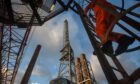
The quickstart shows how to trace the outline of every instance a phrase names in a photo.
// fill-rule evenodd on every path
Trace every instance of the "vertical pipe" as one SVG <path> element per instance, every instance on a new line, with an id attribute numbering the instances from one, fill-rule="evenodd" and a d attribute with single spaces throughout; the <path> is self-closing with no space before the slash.
<path id="1" fill-rule="evenodd" d="M 66 19 L 64 22 L 64 46 L 67 46 L 69 43 L 69 36 L 68 25 L 68 21 Z"/>
<path id="2" fill-rule="evenodd" d="M 80 57 L 81 64 L 83 75 L 83 79 L 84 77 L 85 84 L 92 84 L 91 79 L 91 78 L 88 66 L 87 61 L 85 55 L 86 54 L 81 54 Z"/>
<path id="3" fill-rule="evenodd" d="M 37 45 L 36 49 L 29 64 L 28 68 L 27 68 L 25 73 L 22 79 L 21 84 L 28 84 L 28 82 L 29 80 L 33 69 L 36 61 L 38 57 L 41 47 L 41 45 Z"/>
<path id="4" fill-rule="evenodd" d="M 80 58 L 77 58 L 76 61 L 76 65 L 75 69 L 76 67 L 77 80 L 77 84 L 79 84 L 82 80 L 83 82 L 83 79 L 81 67 Z"/>

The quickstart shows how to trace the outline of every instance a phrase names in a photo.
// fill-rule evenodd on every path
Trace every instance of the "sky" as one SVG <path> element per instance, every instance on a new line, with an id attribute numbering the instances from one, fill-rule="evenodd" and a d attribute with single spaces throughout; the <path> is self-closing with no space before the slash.
<path id="1" fill-rule="evenodd" d="M 28 65 L 32 55 L 37 45 L 40 44 L 42 47 L 39 56 L 37 60 L 30 79 L 29 84 L 49 84 L 49 81 L 57 77 L 58 73 L 59 65 L 59 60 L 61 56 L 60 50 L 63 48 L 63 36 L 64 20 L 67 19 L 68 21 L 69 31 L 70 39 L 70 43 L 74 52 L 74 56 L 77 57 L 82 53 L 86 54 L 87 58 L 90 62 L 96 79 L 98 84 L 107 84 L 107 82 L 96 56 L 92 55 L 93 49 L 85 31 L 79 16 L 70 10 L 67 11 L 61 14 L 50 20 L 41 26 L 39 27 L 33 27 L 26 47 L 23 55 L 23 59 L 21 61 L 20 68 L 19 68 L 15 83 L 16 84 L 20 84 L 20 82 Z M 140 67 L 140 59 L 139 54 L 140 50 L 130 53 L 125 53 L 119 56 L 118 57 L 119 61 L 120 61 L 127 72 L 129 74 L 130 74 L 136 69 L 139 67 Z M 114 31 L 115 31 L 127 34 L 117 26 L 115 26 Z M 127 1 L 125 6 L 128 7 L 136 2 L 132 1 Z M 135 43 L 129 47 L 134 47 L 138 45 L 140 43 L 136 41 L 135 42 Z M 114 66 L 113 62 L 111 61 L 109 57 L 107 57 L 107 58 L 112 66 Z M 118 0 L 114 0 L 116 5 L 117 4 L 120 5 Z M 140 33 L 134 30 L 131 30 L 137 33 L 140 37 Z M 113 43 L 114 48 L 116 48 L 117 44 L 115 43 Z M 117 72 L 117 77 L 121 78 L 119 74 Z M 140 13 L 138 9 L 134 10 L 139 13 Z M 139 84 L 140 82 L 138 80 L 136 84 Z M 128 25 L 127 27 L 131 29 L 130 25 L 129 27 Z M 110 0 L 113 4 L 114 2 Z M 140 22 L 140 20 L 136 19 Z"/>

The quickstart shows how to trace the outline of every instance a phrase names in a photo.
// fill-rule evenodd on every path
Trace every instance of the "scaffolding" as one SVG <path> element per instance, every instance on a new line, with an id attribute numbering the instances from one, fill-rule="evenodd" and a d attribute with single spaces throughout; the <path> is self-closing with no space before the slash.
<path id="1" fill-rule="evenodd" d="M 76 67 L 77 80 L 77 84 L 96 84 L 96 82 L 92 69 L 90 64 L 87 60 L 85 54 L 81 54 L 79 59 L 79 56 L 76 60 L 76 64 L 75 69 Z"/>
<path id="2" fill-rule="evenodd" d="M 43 0 L 43 3 L 40 5 L 38 5 L 37 0 L 28 0 L 27 3 L 23 3 L 22 1 L 18 0 L 17 1 L 11 0 L 0 0 L 0 13 L 1 11 L 0 18 L 0 47 L 0 70 L 1 68 L 0 79 L 1 83 L 6 84 L 14 84 L 14 82 L 23 54 L 23 52 L 27 42 L 32 26 L 40 26 L 49 20 L 65 11 L 69 9 L 73 10 L 75 13 L 79 15 L 89 38 L 93 48 L 97 55 L 97 57 L 99 61 L 105 75 L 109 83 L 109 84 L 120 83 L 124 84 L 124 81 L 131 82 L 130 80 L 131 76 L 129 76 L 122 66 L 117 57 L 120 54 L 114 54 L 109 56 L 113 61 L 117 68 L 112 67 L 107 60 L 105 55 L 101 49 L 100 50 L 100 45 L 101 45 L 97 36 L 95 32 L 95 27 L 93 23 L 94 23 L 88 15 L 84 15 L 83 10 L 86 4 L 88 4 L 91 0 L 83 0 L 79 0 L 79 2 L 76 0 L 65 0 L 57 0 L 57 5 L 59 6 L 54 9 L 54 10 L 50 12 L 49 10 L 50 6 L 48 5 L 46 4 L 50 3 L 51 6 L 52 1 L 48 0 Z M 128 8 L 124 8 L 124 4 L 125 2 L 126 1 L 122 0 L 122 7 L 121 7 L 114 5 L 117 9 L 118 11 L 113 10 L 108 7 L 102 5 L 94 0 L 92 0 L 94 3 L 102 8 L 102 9 L 107 11 L 111 13 L 116 17 L 116 21 L 113 24 L 118 26 L 131 36 L 135 38 L 139 43 L 140 41 L 140 36 L 126 27 L 130 26 L 136 31 L 140 32 L 140 22 L 139 22 L 133 18 L 132 18 L 127 15 L 130 15 L 138 19 L 140 19 L 140 17 L 139 13 L 132 11 L 140 7 L 140 2 L 138 2 Z M 135 47 L 127 50 L 123 53 L 127 53 L 135 51 L 140 49 L 140 44 Z M 124 78 L 120 80 L 119 81 L 114 72 L 114 70 L 120 72 L 123 77 Z M 122 25 L 124 24 L 119 21 L 123 21 L 128 26 Z M 139 69 L 134 72 L 139 72 Z M 140 78 L 139 75 L 136 79 Z M 137 80 L 132 81 L 133 82 Z M 43 8 L 45 7 L 46 9 Z"/>
<path id="3" fill-rule="evenodd" d="M 93 47 L 97 55 L 97 57 L 105 75 L 109 83 L 109 84 L 120 83 L 122 84 L 127 83 L 134 83 L 134 81 L 132 82 L 126 71 L 124 69 L 116 57 L 116 56 L 120 55 L 118 54 L 110 55 L 110 56 L 117 67 L 117 69 L 111 66 L 110 65 L 105 55 L 101 49 L 100 48 L 100 42 L 97 41 L 97 37 L 98 38 L 94 32 L 95 32 L 95 27 L 91 21 L 88 16 L 84 15 L 83 9 L 80 6 L 80 5 L 75 2 L 76 9 L 78 14 L 79 14 L 86 31 Z M 134 5 L 126 10 L 122 10 L 125 11 L 123 14 L 119 13 L 101 5 L 99 4 L 101 3 L 95 3 L 97 2 L 93 1 L 95 4 L 99 6 L 103 9 L 111 13 L 116 16 L 117 20 L 115 24 L 119 25 L 119 26 L 132 36 L 138 40 L 140 37 L 134 33 L 132 32 L 122 25 L 119 24 L 122 24 L 117 21 L 120 20 L 120 19 L 125 22 L 129 25 L 130 25 L 135 29 L 139 31 L 138 26 L 139 26 L 139 22 L 136 21 L 129 17 L 125 16 L 126 14 L 131 12 L 132 15 L 132 11 L 132 10 L 140 6 L 140 3 L 138 3 Z M 118 77 L 117 79 L 116 75 L 113 70 L 120 72 L 123 77 L 123 79 L 122 80 L 118 80 Z M 129 49 L 125 52 L 128 52 L 135 51 L 140 49 L 139 44 L 137 47 L 130 49 Z M 136 15 L 133 14 L 133 15 L 137 17 Z"/>
<path id="4" fill-rule="evenodd" d="M 63 42 L 64 40 L 63 49 L 60 51 L 62 55 L 60 59 L 60 65 L 59 69 L 58 78 L 65 78 L 73 82 L 76 82 L 76 77 L 75 70 L 74 66 L 75 67 L 74 57 L 74 53 L 71 47 L 69 39 L 68 25 L 68 21 L 66 19 L 64 22 L 64 38 Z"/>
<path id="5" fill-rule="evenodd" d="M 66 10 L 68 9 L 60 4 L 62 4 L 65 2 L 59 1 L 56 4 L 60 7 L 57 7 L 52 11 L 48 13 L 43 11 L 48 11 L 47 9 L 43 9 L 43 7 L 38 4 L 39 3 L 34 0 L 30 0 L 26 3 L 22 2 L 25 0 L 0 0 L 0 13 L 1 11 L 0 18 L 0 40 L 0 53 L 0 64 L 1 62 L 0 71 L 1 69 L 0 78 L 0 82 L 3 84 L 14 84 L 14 81 L 22 58 L 24 49 L 27 44 L 26 44 L 31 30 L 32 28 L 32 26 L 40 26 L 45 22 L 58 15 Z M 47 6 L 49 3 L 48 4 L 44 3 L 49 1 L 47 0 L 43 0 L 43 2 L 42 4 Z M 65 3 L 65 5 L 69 5 L 69 3 Z M 50 3 L 51 5 L 51 2 Z"/>

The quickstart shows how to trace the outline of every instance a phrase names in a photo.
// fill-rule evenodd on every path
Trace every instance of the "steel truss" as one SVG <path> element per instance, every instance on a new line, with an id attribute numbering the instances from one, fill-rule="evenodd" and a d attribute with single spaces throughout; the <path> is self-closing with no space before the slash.
<path id="1" fill-rule="evenodd" d="M 69 39 L 68 25 L 68 21 L 66 19 L 64 22 L 64 36 L 63 40 L 64 38 L 63 42 L 63 46 L 64 46 L 62 50 L 60 51 L 62 55 L 60 59 L 60 63 L 58 77 L 63 78 L 65 78 L 71 81 L 72 82 L 76 82 L 75 66 L 74 53 L 71 47 Z"/>
<path id="2" fill-rule="evenodd" d="M 86 31 L 93 47 L 97 55 L 97 57 L 100 63 L 104 73 L 109 83 L 110 84 L 114 84 L 114 83 L 116 84 L 121 83 L 119 84 L 129 83 L 133 83 L 137 80 L 133 81 L 132 82 L 132 77 L 131 75 L 129 76 L 120 63 L 116 57 L 117 56 L 119 55 L 110 55 L 110 56 L 112 59 L 114 63 L 117 67 L 118 68 L 115 68 L 111 66 L 110 65 L 105 55 L 100 48 L 101 43 L 97 41 L 98 38 L 95 33 L 95 25 L 94 27 L 92 20 L 91 22 L 90 17 L 86 16 L 83 11 L 82 6 L 76 2 L 75 1 L 72 7 L 71 5 L 71 9 L 75 11 L 78 15 L 79 14 Z M 140 38 L 138 35 L 131 31 L 119 22 L 117 21 L 121 20 L 123 21 L 132 27 L 139 32 L 139 28 L 138 28 L 140 25 L 140 23 L 132 18 L 129 17 L 125 14 L 129 14 L 135 17 L 140 18 L 138 13 L 136 13 L 132 12 L 132 11 L 140 6 L 140 3 L 138 3 L 134 5 L 127 9 L 123 9 L 119 7 L 116 6 L 118 10 L 122 10 L 121 11 L 120 13 L 112 10 L 109 8 L 103 6 L 99 3 L 98 3 L 93 0 L 94 3 L 102 8 L 107 11 L 111 13 L 117 18 L 116 23 L 113 23 L 119 26 L 129 34 L 133 37 L 135 38 L 140 42 L 139 40 Z M 119 80 L 118 79 L 113 70 L 120 72 L 120 73 L 123 77 L 123 79 Z M 135 51 L 140 49 L 140 45 L 139 45 L 134 48 L 133 48 L 126 50 L 126 52 L 130 52 Z M 136 79 L 140 78 L 138 75 Z M 137 71 L 140 69 L 136 70 Z M 135 75 L 137 75 L 136 73 Z"/>
<path id="3" fill-rule="evenodd" d="M 20 66 L 20 61 L 21 61 L 24 49 L 24 48 L 26 45 L 27 40 L 30 32 L 31 30 L 31 25 L 29 25 L 29 27 L 25 29 L 15 28 L 15 26 L 9 25 L 10 26 L 4 25 L 0 28 L 2 28 L 2 41 L 1 39 L 2 45 L 1 55 L 2 57 L 2 76 L 1 74 L 2 78 L 2 84 L 13 84 L 16 76 L 16 74 L 18 70 L 19 64 Z M 32 18 L 32 20 L 31 23 L 33 20 Z"/>
<path id="4" fill-rule="evenodd" d="M 0 13 L 1 11 L 0 18 L 0 39 L 0 60 L 1 63 L 0 68 L 1 71 L 0 76 L 0 82 L 3 84 L 14 84 L 14 82 L 20 63 L 20 62 L 22 58 L 24 49 L 26 45 L 31 29 L 32 26 L 39 26 L 43 24 L 45 22 L 58 15 L 64 11 L 67 10 L 66 5 L 69 5 L 70 3 L 64 4 L 62 1 L 58 1 L 57 3 L 63 5 L 49 13 L 45 12 L 44 11 L 48 11 L 41 8 L 43 7 L 37 5 L 36 1 L 32 0 L 28 0 L 30 1 L 28 3 L 24 3 L 19 0 L 16 1 L 12 0 L 0 0 Z M 46 5 L 46 3 L 43 3 L 43 5 Z M 44 0 L 44 2 L 47 1 L 49 0 Z M 43 15 L 42 13 L 43 12 Z"/>
<path id="5" fill-rule="evenodd" d="M 110 66 L 104 54 L 98 45 L 100 43 L 96 41 L 98 37 L 97 37 L 94 31 L 94 26 L 89 17 L 84 15 L 82 7 L 81 3 L 77 3 L 76 0 L 69 0 L 67 4 L 65 4 L 64 0 L 57 0 L 57 3 L 62 6 L 50 13 L 46 13 L 42 15 L 40 14 L 39 10 L 44 10 L 40 7 L 36 6 L 36 2 L 33 0 L 29 0 L 29 3 L 27 4 L 22 3 L 21 1 L 17 2 L 17 3 L 12 0 L 0 0 L 0 13 L 1 11 L 0 18 L 0 40 L 0 60 L 1 64 L 0 67 L 1 71 L 0 75 L 0 79 L 3 84 L 13 84 L 20 62 L 21 61 L 23 52 L 26 45 L 27 40 L 31 30 L 31 26 L 37 26 L 41 25 L 45 22 L 56 16 L 69 8 L 73 10 L 75 13 L 79 14 L 92 45 L 94 49 L 97 54 L 97 56 L 102 68 L 109 83 L 119 82 L 113 70 L 117 70 L 118 71 L 122 74 L 124 78 L 128 78 L 129 77 L 121 65 L 116 57 L 116 55 L 112 55 L 110 56 L 116 65 L 117 69 L 113 67 Z M 140 37 L 134 32 L 129 29 L 121 23 L 119 22 L 120 20 L 124 22 L 135 29 L 136 31 L 140 32 L 140 23 L 132 18 L 128 17 L 127 14 L 131 15 L 137 18 L 140 18 L 140 15 L 132 11 L 140 6 L 139 2 L 136 4 L 127 9 L 125 9 L 116 6 L 117 9 L 121 11 L 120 13 L 112 10 L 110 8 L 102 6 L 100 3 L 95 2 L 95 0 L 92 1 L 96 3 L 96 5 L 97 5 L 113 14 L 117 19 L 116 23 L 113 23 L 117 25 L 125 31 L 132 36 L 136 38 L 136 40 L 140 42 Z M 140 45 L 136 47 L 131 49 L 129 49 L 125 52 L 130 52 L 135 51 L 140 49 Z M 82 4 L 87 3 L 90 1 L 88 0 L 81 0 Z M 21 7 L 25 9 L 25 11 L 19 11 Z M 15 8 L 17 5 L 17 9 Z"/>
<path id="6" fill-rule="evenodd" d="M 67 10 L 67 6 L 70 4 L 71 0 L 69 0 L 66 4 L 60 0 L 56 3 L 60 5 L 61 6 L 57 8 L 50 12 L 47 11 L 49 11 L 49 7 L 48 9 L 44 9 L 43 6 L 47 7 L 47 5 L 51 5 L 53 1 L 54 0 L 48 1 L 50 0 L 43 0 L 43 3 L 41 4 L 39 4 L 41 6 L 38 6 L 38 3 L 37 1 L 33 0 L 29 0 L 25 3 L 26 2 L 21 2 L 25 0 L 16 0 L 18 1 L 10 0 L 1 0 L 0 3 L 1 6 L 0 7 L 1 11 L 0 12 L 3 14 L 0 14 L 0 22 L 1 22 L 8 25 L 15 25 L 21 28 L 25 28 L 28 27 L 28 24 L 33 14 L 35 15 L 35 17 L 34 21 L 32 25 L 35 26 L 41 26 L 45 22 L 58 15 L 66 10 Z"/>

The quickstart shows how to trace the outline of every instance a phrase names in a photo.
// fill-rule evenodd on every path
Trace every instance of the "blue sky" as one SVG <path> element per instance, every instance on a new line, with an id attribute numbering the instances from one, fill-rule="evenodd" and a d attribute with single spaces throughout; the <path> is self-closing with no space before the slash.
<path id="1" fill-rule="evenodd" d="M 85 53 L 87 57 L 87 58 L 92 64 L 93 69 L 95 76 L 96 79 L 99 84 L 107 84 L 106 80 L 103 74 L 100 66 L 96 57 L 92 55 L 93 49 L 90 43 L 86 33 L 84 29 L 80 19 L 79 16 L 70 10 L 68 11 L 67 11 L 50 20 L 40 27 L 34 27 L 32 28 L 32 32 L 30 35 L 28 42 L 28 44 L 25 49 L 22 61 L 21 60 L 21 65 L 18 72 L 15 84 L 19 84 L 24 73 L 27 67 L 31 57 L 35 49 L 37 44 L 41 44 L 42 46 L 42 48 L 35 66 L 30 79 L 30 83 L 29 84 L 35 83 L 42 84 L 49 84 L 49 81 L 54 78 L 56 78 L 58 74 L 59 64 L 59 59 L 61 55 L 60 50 L 62 49 L 63 45 L 63 36 L 64 20 L 67 19 L 69 24 L 69 28 L 70 40 L 71 45 L 74 51 L 74 56 L 77 57 L 82 53 Z M 130 74 L 137 68 L 140 67 L 140 59 L 139 54 L 140 50 L 138 50 L 138 51 L 130 53 L 125 53 L 120 56 L 118 56 L 119 61 L 121 62 L 127 72 Z M 135 3 L 134 1 L 128 1 L 124 0 L 126 1 L 126 8 Z M 115 25 L 114 31 L 125 33 L 125 32 L 116 26 Z M 108 0 L 110 1 L 114 4 L 121 5 L 119 1 L 117 0 Z M 140 43 L 136 41 L 131 47 L 137 46 Z M 136 9 L 135 11 L 140 14 L 140 10 Z M 140 33 L 134 30 L 131 31 L 135 31 L 140 37 Z M 109 58 L 108 59 L 112 66 L 113 64 Z M 116 45 L 118 44 L 114 43 L 114 47 L 118 46 Z M 128 26 L 126 27 L 130 28 L 132 27 Z M 119 74 L 118 77 L 120 77 Z"/>

